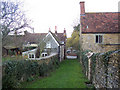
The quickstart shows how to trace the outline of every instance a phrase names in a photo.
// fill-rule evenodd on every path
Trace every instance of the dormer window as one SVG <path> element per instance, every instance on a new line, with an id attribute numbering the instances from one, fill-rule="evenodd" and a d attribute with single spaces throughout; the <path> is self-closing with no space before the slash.
<path id="1" fill-rule="evenodd" d="M 42 57 L 44 57 L 48 56 L 48 54 L 44 52 L 43 54 L 42 52 Z"/>
<path id="2" fill-rule="evenodd" d="M 28 56 L 28 58 L 32 59 L 30 58 L 35 58 L 35 54 L 33 53 L 29 53 Z"/>

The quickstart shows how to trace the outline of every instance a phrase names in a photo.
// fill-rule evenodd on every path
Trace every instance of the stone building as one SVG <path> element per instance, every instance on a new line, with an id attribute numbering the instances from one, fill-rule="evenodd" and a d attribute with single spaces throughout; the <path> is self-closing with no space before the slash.
<path id="1" fill-rule="evenodd" d="M 80 33 L 80 41 L 82 45 L 82 49 L 85 50 L 92 50 L 92 51 L 97 53 L 100 52 L 104 52 L 117 49 L 120 47 L 120 39 L 119 41 L 120 35 L 120 30 L 118 26 L 119 22 L 118 21 L 119 17 L 118 12 L 95 12 L 93 13 L 89 12 L 85 12 L 85 7 L 84 2 L 80 2 L 80 27 L 81 25 L 80 30 L 81 28 Z"/>

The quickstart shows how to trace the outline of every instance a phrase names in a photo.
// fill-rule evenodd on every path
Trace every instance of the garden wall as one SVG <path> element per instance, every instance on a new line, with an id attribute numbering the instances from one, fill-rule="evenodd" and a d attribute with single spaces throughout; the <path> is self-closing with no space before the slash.
<path id="1" fill-rule="evenodd" d="M 84 67 L 86 76 L 87 76 L 89 80 L 93 83 L 96 88 L 120 88 L 120 50 L 116 51 L 112 51 L 104 53 L 96 54 L 94 54 L 90 57 L 85 59 L 87 60 L 81 62 L 85 63 L 84 64 L 86 63 L 86 67 Z M 84 59 L 83 57 L 82 61 Z"/>

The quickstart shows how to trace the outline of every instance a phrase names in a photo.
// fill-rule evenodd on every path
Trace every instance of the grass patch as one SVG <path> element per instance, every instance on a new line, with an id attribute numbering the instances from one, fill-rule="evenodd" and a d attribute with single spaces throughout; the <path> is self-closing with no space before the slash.
<path id="1" fill-rule="evenodd" d="M 31 82 L 24 82 L 23 86 L 21 87 L 26 88 L 87 88 L 86 84 L 84 83 L 88 81 L 85 77 L 83 73 L 82 74 L 82 69 L 80 63 L 79 64 L 78 60 L 66 60 L 62 62 L 61 62 L 60 66 L 57 70 L 56 68 L 56 71 L 52 72 L 51 73 L 48 77 L 46 77 L 39 79 L 36 80 Z"/>

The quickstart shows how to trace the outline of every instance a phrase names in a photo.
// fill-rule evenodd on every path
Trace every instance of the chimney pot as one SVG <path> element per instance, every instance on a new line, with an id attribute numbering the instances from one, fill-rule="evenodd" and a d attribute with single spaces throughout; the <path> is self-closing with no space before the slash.
<path id="1" fill-rule="evenodd" d="M 66 38 L 66 29 L 64 27 L 64 35 Z"/>
<path id="2" fill-rule="evenodd" d="M 50 27 L 49 29 L 49 33 L 51 31 Z"/>
<path id="3" fill-rule="evenodd" d="M 55 26 L 55 33 L 57 33 L 57 26 Z"/>
<path id="4" fill-rule="evenodd" d="M 24 32 L 25 36 L 27 34 L 27 30 L 25 30 Z"/>
<path id="5" fill-rule="evenodd" d="M 85 15 L 85 8 L 84 3 L 86 2 L 83 1 L 81 2 L 80 3 L 80 15 Z"/>
<path id="6" fill-rule="evenodd" d="M 66 33 L 66 29 L 64 27 L 64 33 Z"/>

